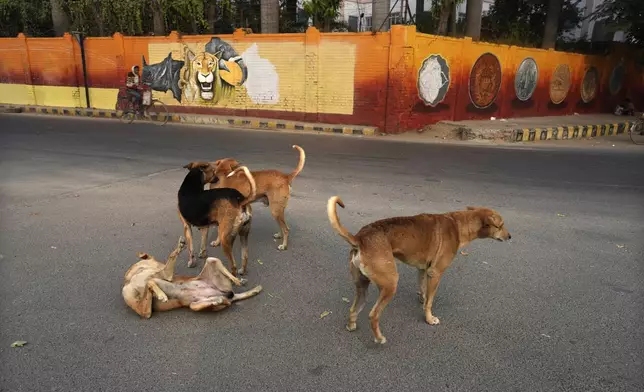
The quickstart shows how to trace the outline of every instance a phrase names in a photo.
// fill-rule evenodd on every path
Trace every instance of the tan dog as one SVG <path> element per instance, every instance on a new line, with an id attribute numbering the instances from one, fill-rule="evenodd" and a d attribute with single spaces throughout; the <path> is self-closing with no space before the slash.
<path id="1" fill-rule="evenodd" d="M 177 257 L 185 245 L 182 237 L 177 247 L 170 255 L 166 264 L 157 261 L 154 257 L 142 252 L 137 255 L 141 260 L 128 269 L 125 276 L 125 281 L 122 293 L 126 304 L 143 318 L 150 318 L 153 309 L 157 311 L 166 311 L 182 307 L 188 307 L 194 311 L 201 311 L 206 310 L 219 311 L 231 306 L 234 302 L 256 296 L 262 289 L 261 285 L 243 293 L 235 294 L 232 290 L 232 284 L 239 286 L 245 284 L 245 280 L 238 279 L 229 272 L 218 258 L 208 258 L 201 273 L 197 277 L 181 276 L 174 276 L 174 269 Z"/>
<path id="2" fill-rule="evenodd" d="M 300 152 L 299 162 L 295 170 L 291 174 L 286 174 L 276 170 L 251 171 L 252 176 L 255 180 L 257 188 L 253 201 L 261 201 L 270 208 L 271 214 L 278 224 L 280 228 L 280 232 L 273 235 L 275 239 L 283 238 L 283 242 L 278 246 L 278 250 L 287 250 L 288 244 L 289 228 L 285 219 L 285 211 L 290 197 L 292 180 L 302 171 L 304 166 L 306 157 L 304 150 L 296 144 L 292 147 Z M 250 195 L 250 188 L 248 182 L 241 173 L 230 177 L 230 173 L 240 167 L 240 163 L 232 158 L 225 158 L 210 164 L 209 170 L 213 171 L 217 179 L 216 183 L 210 185 L 210 189 L 223 188 L 232 188 L 236 189 L 246 196 Z M 213 246 L 218 246 L 220 242 L 219 238 L 213 242 Z"/>
<path id="3" fill-rule="evenodd" d="M 396 217 L 380 220 L 362 227 L 358 233 L 353 235 L 339 223 L 335 204 L 345 207 L 339 197 L 335 196 L 328 200 L 327 209 L 328 217 L 334 230 L 352 246 L 349 265 L 356 288 L 356 295 L 351 307 L 347 327 L 350 332 L 355 330 L 358 315 L 365 306 L 366 292 L 370 282 L 374 282 L 380 291 L 379 298 L 369 314 L 372 329 L 376 343 L 384 344 L 387 340 L 380 331 L 379 322 L 381 314 L 396 292 L 399 277 L 396 266 L 395 258 L 418 269 L 419 293 L 424 303 L 424 310 L 426 322 L 433 325 L 438 324 L 440 320 L 432 314 L 432 304 L 442 275 L 450 265 L 459 248 L 463 247 L 475 239 L 491 238 L 501 241 L 510 239 L 511 235 L 504 226 L 503 218 L 495 211 L 487 208 L 467 207 L 467 211 L 459 211 L 442 214 L 423 214 L 405 217 Z"/>

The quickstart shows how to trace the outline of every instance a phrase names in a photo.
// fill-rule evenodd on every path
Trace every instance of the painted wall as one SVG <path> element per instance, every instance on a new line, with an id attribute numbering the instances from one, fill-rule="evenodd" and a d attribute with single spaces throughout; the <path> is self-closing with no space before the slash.
<path id="1" fill-rule="evenodd" d="M 377 126 L 390 134 L 418 128 L 439 121 L 499 117 L 551 115 L 609 111 L 628 93 L 640 108 L 644 108 L 644 79 L 625 53 L 605 58 L 490 44 L 417 33 L 414 26 L 393 26 L 390 33 L 320 33 L 312 27 L 305 34 L 253 35 L 240 30 L 229 36 L 180 36 L 176 32 L 166 37 L 125 37 L 119 34 L 106 38 L 90 38 L 85 41 L 87 78 L 91 107 L 103 109 L 114 109 L 119 86 L 124 85 L 127 72 L 134 65 L 142 66 L 142 79 L 151 85 L 156 96 L 178 112 L 221 114 L 318 122 Z M 0 103 L 11 104 L 80 107 L 86 106 L 82 61 L 78 42 L 70 35 L 59 38 L 28 38 L 22 36 L 0 39 Z"/>

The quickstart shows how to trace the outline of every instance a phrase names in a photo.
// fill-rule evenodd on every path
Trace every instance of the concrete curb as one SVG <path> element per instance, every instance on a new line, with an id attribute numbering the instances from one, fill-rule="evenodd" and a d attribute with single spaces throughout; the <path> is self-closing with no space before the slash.
<path id="1" fill-rule="evenodd" d="M 552 127 L 544 128 L 534 128 L 516 129 L 512 131 L 511 142 L 535 142 L 547 140 L 565 140 L 604 136 L 611 136 L 625 133 L 631 126 L 632 122 L 628 121 L 614 123 L 567 126 Z"/>
<path id="2" fill-rule="evenodd" d="M 251 118 L 228 116 L 218 116 L 183 114 L 172 114 L 168 122 L 194 124 L 227 126 L 244 128 L 261 129 L 305 131 L 362 136 L 375 136 L 379 135 L 378 129 L 374 127 L 326 124 L 284 120 Z M 10 105 L 0 105 L 0 112 L 15 113 L 21 112 L 39 114 L 74 116 L 118 119 L 118 111 L 110 110 L 79 108 L 51 107 Z"/>

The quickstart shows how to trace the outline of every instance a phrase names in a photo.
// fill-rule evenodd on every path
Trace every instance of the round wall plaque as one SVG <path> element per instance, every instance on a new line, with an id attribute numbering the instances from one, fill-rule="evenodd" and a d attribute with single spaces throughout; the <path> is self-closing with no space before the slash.
<path id="1" fill-rule="evenodd" d="M 571 84 L 571 75 L 569 66 L 566 64 L 559 64 L 556 68 L 552 76 L 550 83 L 550 92 L 549 90 L 551 101 L 555 104 L 559 104 L 563 102 L 566 98 L 570 88 Z"/>
<path id="2" fill-rule="evenodd" d="M 537 87 L 538 75 L 538 68 L 534 59 L 528 57 L 522 61 L 517 70 L 514 83 L 516 96 L 521 101 L 526 101 L 530 99 Z"/>
<path id="3" fill-rule="evenodd" d="M 469 82 L 469 90 L 470 98 L 474 106 L 481 109 L 486 108 L 493 104 L 497 96 L 500 89 L 502 76 L 500 63 L 497 57 L 491 53 L 484 53 L 475 62 L 471 70 Z"/>

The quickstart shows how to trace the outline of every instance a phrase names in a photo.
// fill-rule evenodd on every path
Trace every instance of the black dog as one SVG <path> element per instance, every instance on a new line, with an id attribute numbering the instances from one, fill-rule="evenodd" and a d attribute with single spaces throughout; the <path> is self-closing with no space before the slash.
<path id="1" fill-rule="evenodd" d="M 239 233 L 242 246 L 242 265 L 241 274 L 245 274 L 248 260 L 248 238 L 252 216 L 250 202 L 255 198 L 256 190 L 256 185 L 253 177 L 245 166 L 240 167 L 234 171 L 243 170 L 248 179 L 251 187 L 251 193 L 247 199 L 237 189 L 225 188 L 205 190 L 203 185 L 213 180 L 202 170 L 208 167 L 208 163 L 192 162 L 183 167 L 190 170 L 186 176 L 178 192 L 178 208 L 180 218 L 184 225 L 184 235 L 188 242 L 189 256 L 189 267 L 195 267 L 192 239 L 192 226 L 198 227 L 202 234 L 200 257 L 206 258 L 206 246 L 208 227 L 214 225 L 218 226 L 219 239 L 224 253 L 230 262 L 232 274 L 237 275 L 237 266 L 232 251 L 234 241 Z"/>

